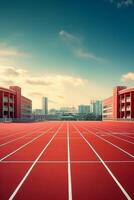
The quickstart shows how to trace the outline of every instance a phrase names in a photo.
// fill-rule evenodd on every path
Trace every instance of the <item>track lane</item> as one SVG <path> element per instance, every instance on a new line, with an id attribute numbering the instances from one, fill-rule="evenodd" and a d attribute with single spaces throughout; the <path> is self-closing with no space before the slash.
<path id="1" fill-rule="evenodd" d="M 50 127 L 50 128 L 45 131 L 45 132 L 40 134 L 35 137 L 31 138 L 33 139 L 29 138 L 31 139 L 28 138 L 28 142 L 27 140 L 26 142 L 24 138 L 22 142 L 21 140 L 22 143 L 21 143 L 17 141 L 16 144 L 16 145 L 11 144 L 11 147 L 9 147 L 10 145 L 8 147 L 8 148 L 5 147 L 5 145 L 0 153 L 1 155 L 0 162 L 15 154 L 17 152 L 21 150 L 27 146 L 32 144 L 33 143 L 37 142 L 38 140 L 39 139 L 45 135 L 51 130 L 54 128 L 52 127 Z M 16 147 L 16 148 L 14 147 L 15 145 Z"/>
<path id="2" fill-rule="evenodd" d="M 36 162 L 36 164 L 32 170 L 22 186 L 16 195 L 16 199 L 33 199 L 31 200 L 38 199 L 50 199 L 63 200 L 63 199 L 67 200 L 68 198 L 68 176 L 67 163 L 50 163 L 49 160 L 50 162 L 52 158 L 51 149 L 53 152 L 60 148 L 61 153 L 63 149 L 62 159 L 67 161 L 67 135 L 66 124 L 64 124 L 62 128 L 57 133 L 51 142 L 48 147 L 42 154 L 38 160 L 39 162 L 40 163 Z M 59 160 L 61 159 L 61 155 L 57 154 L 54 153 L 53 157 L 54 161 Z M 66 144 L 65 146 L 61 145 L 56 141 L 60 141 L 61 144 L 62 142 L 61 137 L 65 138 L 66 140 Z M 43 163 L 40 162 L 44 160 L 49 162 Z M 62 137 L 62 132 L 63 132 L 63 136 Z M 47 160 L 44 159 L 47 158 Z"/>
<path id="3" fill-rule="evenodd" d="M 10 141 L 17 140 L 22 137 L 22 138 L 25 137 L 26 137 L 30 134 L 35 133 L 41 131 L 46 131 L 44 130 L 48 128 L 46 127 L 50 127 L 49 126 L 48 122 L 46 125 L 45 123 L 45 129 L 42 124 L 41 125 L 40 123 L 35 125 L 36 127 L 36 129 L 33 125 L 26 127 L 28 126 L 24 126 L 23 129 L 23 131 L 18 129 L 15 134 L 15 132 L 12 133 L 14 134 L 7 137 L 2 138 L 0 141 L 0 146 L 3 146 L 4 143 L 10 143 Z M 20 127 L 22 130 L 21 126 Z"/>
<path id="4" fill-rule="evenodd" d="M 116 177 L 115 174 L 116 173 L 113 173 L 111 166 L 110 168 L 110 163 L 109 165 L 105 163 L 103 158 L 100 155 L 100 153 L 95 145 L 92 144 L 92 140 L 86 137 L 86 136 L 75 124 L 75 127 L 78 131 L 81 136 L 89 146 L 95 153 L 99 159 L 102 163 L 105 169 L 109 174 L 116 184 L 122 193 L 123 195 L 124 193 L 125 199 L 131 200 L 133 196 L 131 184 L 130 179 L 128 182 L 127 180 L 128 187 L 126 187 L 126 183 L 123 182 L 125 181 L 119 181 L 121 177 L 120 177 L 119 173 Z M 120 197 L 115 196 L 115 198 L 113 196 L 113 194 L 111 191 L 110 194 L 112 194 L 112 198 L 111 199 L 115 199 L 116 198 L 119 199 L 123 199 L 124 198 L 120 196 Z M 132 170 L 132 164 L 134 163 L 131 163 L 131 168 Z M 127 171 L 123 171 L 125 172 L 126 175 L 127 173 Z M 133 171 L 129 172 L 131 173 Z M 125 180 L 125 175 L 124 178 Z M 106 180 L 103 182 L 104 183 Z M 114 188 L 113 186 L 112 188 Z M 104 197 L 103 199 L 105 199 Z M 118 193 L 117 194 L 118 196 Z"/>
<path id="5" fill-rule="evenodd" d="M 105 135 L 109 136 L 106 138 L 112 138 L 110 139 L 115 138 L 117 139 L 114 141 L 121 142 L 123 145 L 124 143 L 124 147 L 126 144 L 126 147 L 129 147 L 128 143 L 129 145 L 130 143 L 130 148 L 131 148 L 133 144 L 134 146 L 134 141 L 133 141 L 130 139 L 122 138 L 121 135 L 119 136 L 115 134 L 112 134 L 114 133 L 105 128 L 100 128 L 99 126 L 97 127 L 91 128 L 90 126 L 90 130 L 91 129 L 94 131 L 99 134 L 99 133 L 103 135 L 104 132 L 104 136 Z"/>
<path id="6" fill-rule="evenodd" d="M 51 143 L 49 147 L 43 154 L 39 160 L 40 161 L 67 161 L 67 135 L 66 124 L 64 124 L 64 125 L 58 133 L 55 138 Z"/>
<path id="7" fill-rule="evenodd" d="M 14 191 L 15 188 L 19 183 L 22 179 L 29 168 L 31 164 L 29 163 L 20 163 L 22 164 L 14 163 L 5 163 L 1 162 L 0 165 L 0 199 L 3 200 L 8 200 L 8 199 L 13 191 Z"/>
<path id="8" fill-rule="evenodd" d="M 13 191 L 14 189 L 19 183 L 22 179 L 29 168 L 33 162 L 31 163 L 24 162 L 18 163 L 16 161 L 14 162 L 11 161 L 10 163 L 8 162 L 0 162 L 0 199 L 5 200 L 7 200 L 9 196 Z M 43 140 L 44 144 L 47 144 L 49 142 L 48 140 L 46 141 Z M 54 129 L 52 134 L 52 131 L 50 135 L 52 135 L 53 135 L 56 130 L 57 129 Z M 32 151 L 35 150 L 33 145 Z M 58 122 L 58 128 L 60 124 Z M 43 146 L 44 148 L 44 145 Z"/>
<path id="9" fill-rule="evenodd" d="M 85 200 L 102 198 L 111 200 L 116 199 L 120 200 L 125 199 L 119 189 L 111 178 L 102 164 L 91 148 L 85 143 L 80 135 L 71 124 L 72 123 L 78 126 L 86 139 L 91 141 L 94 148 L 98 148 L 102 152 L 104 162 L 123 186 L 123 188 L 127 191 L 129 195 L 134 196 L 132 186 L 134 183 L 131 177 L 133 176 L 134 162 L 130 157 L 109 144 L 102 141 L 94 136 L 93 137 L 85 130 L 79 127 L 81 124 L 83 127 L 89 126 L 89 123 L 77 122 L 69 122 L 69 125 L 67 129 L 67 121 L 64 126 L 57 134 L 48 147 L 36 163 L 28 176 L 15 196 L 15 199 L 45 199 L 49 200 L 53 199 L 58 200 L 71 200 Z M 52 129 L 50 132 L 39 139 L 14 154 L 0 163 L 0 175 L 4 184 L 0 190 L 0 194 L 7 189 L 7 193 L 11 194 L 15 188 L 21 181 L 28 170 L 34 163 L 36 158 L 43 147 L 43 142 L 47 143 L 48 139 L 52 133 Z M 72 195 L 69 199 L 69 183 L 71 180 L 71 185 Z M 96 126 L 96 123 L 91 123 L 92 127 Z M 59 126 L 59 122 L 55 122 L 55 125 Z M 7 200 L 4 196 L 2 196 L 2 200 Z M 48 127 L 52 127 L 53 122 Z M 69 150 L 70 155 L 68 158 L 68 151 Z M 108 159 L 108 153 L 110 156 Z"/>
<path id="10" fill-rule="evenodd" d="M 14 138 L 19 135 L 23 134 L 23 131 L 24 133 L 27 129 L 27 131 L 31 131 L 31 130 L 33 131 L 40 127 L 41 127 L 41 123 L 27 123 L 27 124 L 25 123 L 22 127 L 22 123 L 9 123 L 11 124 L 7 124 L 3 127 L 1 127 L 0 138 L 0 143 L 1 141 L 1 140 L 5 140 L 9 138 Z M 46 123 L 46 125 L 49 125 L 49 123 Z"/>
<path id="11" fill-rule="evenodd" d="M 75 129 L 71 123 L 70 124 L 70 151 L 71 161 L 98 161 L 98 159 L 94 153 L 87 145 L 87 144 L 84 143 L 82 138 L 81 137 Z"/>
<path id="12" fill-rule="evenodd" d="M 123 130 L 118 127 L 116 130 L 111 128 L 108 129 L 108 126 L 107 128 L 99 126 L 94 128 L 98 128 L 107 133 L 112 135 L 113 136 L 118 138 L 122 140 L 122 139 L 127 142 L 130 143 L 128 142 L 132 143 L 130 142 L 134 143 L 134 137 L 129 136 L 129 132 L 124 132 L 124 130 Z M 130 129 L 126 130 L 129 131 L 129 130 Z"/>
<path id="13" fill-rule="evenodd" d="M 122 148 L 121 148 L 117 145 L 116 145 L 110 141 L 109 141 L 105 138 L 99 135 L 92 131 L 88 128 L 85 125 L 85 128 L 82 124 L 78 124 L 79 129 L 85 134 L 86 138 L 90 140 L 93 143 L 91 144 L 95 143 L 96 147 L 101 153 L 102 159 L 104 156 L 104 160 L 106 158 L 108 161 L 109 159 L 116 160 L 133 160 L 134 156 L 134 155 L 130 153 Z M 110 153 L 110 158 L 109 156 Z"/>
<path id="14" fill-rule="evenodd" d="M 108 141 L 112 143 L 120 148 L 121 148 L 127 152 L 133 155 L 134 155 L 134 144 L 132 143 L 127 142 L 122 140 L 121 138 L 116 138 L 118 137 L 110 135 L 107 133 L 102 131 L 102 129 L 96 128 L 89 128 L 87 125 L 88 130 L 93 132 L 97 133 L 98 136 L 102 137 L 102 138 L 107 140 Z"/>
<path id="15" fill-rule="evenodd" d="M 49 140 L 47 144 L 44 145 L 44 147 L 41 151 L 36 158 L 34 162 L 30 167 L 22 179 L 16 187 L 13 192 L 10 196 L 9 200 L 15 199 L 14 198 L 14 196 L 17 200 L 17 198 L 19 199 L 21 198 L 16 196 L 18 196 L 18 193 L 21 189 L 23 185 L 29 176 L 35 166 L 36 166 L 37 162 L 48 147 L 57 134 L 63 124 L 62 123 L 54 133 L 50 140 Z M 27 199 L 24 197 L 24 192 L 23 195 L 23 199 Z M 26 194 L 28 195 L 28 190 Z"/>

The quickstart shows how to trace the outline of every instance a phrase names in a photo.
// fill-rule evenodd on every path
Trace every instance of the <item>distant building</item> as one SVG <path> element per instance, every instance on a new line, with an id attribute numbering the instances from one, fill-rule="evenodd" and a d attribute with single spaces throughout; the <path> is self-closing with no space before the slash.
<path id="1" fill-rule="evenodd" d="M 31 112 L 35 115 L 42 115 L 43 113 L 42 109 L 33 109 L 33 112 Z"/>
<path id="2" fill-rule="evenodd" d="M 53 108 L 49 110 L 49 114 L 52 115 L 56 115 L 57 114 L 57 110 Z"/>
<path id="3" fill-rule="evenodd" d="M 31 118 L 32 114 L 32 101 L 29 99 L 23 96 L 21 96 L 21 88 L 17 86 L 10 86 L 10 88 L 9 89 L 1 87 L 0 88 L 0 118 Z"/>
<path id="4" fill-rule="evenodd" d="M 43 97 L 42 100 L 42 108 L 43 114 L 48 115 L 48 98 L 47 97 Z"/>
<path id="5" fill-rule="evenodd" d="M 117 86 L 113 89 L 113 93 L 112 96 L 108 98 L 103 101 L 103 120 L 118 119 L 134 119 L 134 88 L 128 88 L 125 86 Z"/>
<path id="6" fill-rule="evenodd" d="M 48 115 L 44 115 L 42 109 L 33 109 L 32 115 L 32 119 L 34 119 L 36 121 L 45 120 L 45 117 Z"/>
<path id="7" fill-rule="evenodd" d="M 32 101 L 29 99 L 23 96 L 21 98 L 21 118 L 25 119 L 30 118 L 31 118 L 32 114 Z"/>
<path id="8" fill-rule="evenodd" d="M 102 114 L 102 101 L 98 100 L 92 100 L 91 103 L 91 113 L 95 114 L 97 116 L 101 116 Z"/>
<path id="9" fill-rule="evenodd" d="M 60 114 L 73 114 L 77 113 L 77 109 L 73 106 L 71 107 L 61 107 L 57 112 Z"/>
<path id="10" fill-rule="evenodd" d="M 86 114 L 90 113 L 90 105 L 79 105 L 78 108 L 78 113 L 82 114 Z"/>

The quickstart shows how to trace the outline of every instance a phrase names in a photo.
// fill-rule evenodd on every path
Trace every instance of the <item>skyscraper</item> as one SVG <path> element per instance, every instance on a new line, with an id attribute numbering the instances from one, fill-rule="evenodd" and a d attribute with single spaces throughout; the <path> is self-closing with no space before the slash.
<path id="1" fill-rule="evenodd" d="M 43 97 L 42 100 L 42 106 L 43 114 L 47 115 L 48 113 L 48 98 L 47 97 Z"/>
<path id="2" fill-rule="evenodd" d="M 98 100 L 92 100 L 91 103 L 91 112 L 95 114 L 97 116 L 103 115 L 102 114 L 102 101 Z"/>
<path id="3" fill-rule="evenodd" d="M 81 114 L 86 114 L 90 113 L 90 105 L 79 105 L 78 108 L 78 112 Z"/>

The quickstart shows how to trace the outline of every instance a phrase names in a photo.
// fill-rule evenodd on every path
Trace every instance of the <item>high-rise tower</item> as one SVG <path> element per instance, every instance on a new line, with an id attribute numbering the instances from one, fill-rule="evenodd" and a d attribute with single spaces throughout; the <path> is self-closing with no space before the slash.
<path id="1" fill-rule="evenodd" d="M 48 98 L 47 97 L 43 97 L 42 100 L 42 106 L 43 114 L 47 115 L 48 113 Z"/>

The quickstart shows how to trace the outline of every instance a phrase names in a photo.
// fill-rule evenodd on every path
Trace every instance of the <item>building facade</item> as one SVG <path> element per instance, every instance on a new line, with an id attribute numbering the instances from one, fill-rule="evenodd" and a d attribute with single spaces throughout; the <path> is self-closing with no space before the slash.
<path id="1" fill-rule="evenodd" d="M 112 96 L 108 98 L 103 101 L 103 120 L 120 119 L 134 119 L 134 88 L 128 88 L 125 86 L 118 86 L 113 89 L 113 94 Z"/>
<path id="2" fill-rule="evenodd" d="M 86 114 L 90 113 L 90 105 L 79 105 L 78 108 L 78 113 L 81 114 Z"/>
<path id="3" fill-rule="evenodd" d="M 98 100 L 92 100 L 91 103 L 90 107 L 91 105 L 91 113 L 92 113 L 97 116 L 101 116 L 102 114 L 102 101 Z"/>
<path id="4" fill-rule="evenodd" d="M 58 114 L 73 114 L 77 113 L 77 109 L 73 106 L 69 106 L 71 107 L 62 107 L 58 110 L 57 111 Z"/>
<path id="5" fill-rule="evenodd" d="M 21 118 L 25 119 L 29 118 L 27 119 L 31 118 L 32 114 L 32 101 L 29 99 L 23 96 L 21 96 Z"/>
<path id="6" fill-rule="evenodd" d="M 33 109 L 33 113 L 31 114 L 36 115 L 43 115 L 43 113 L 42 109 Z"/>
<path id="7" fill-rule="evenodd" d="M 0 88 L 0 118 L 31 118 L 32 112 L 32 101 L 29 99 L 23 96 L 21 96 L 21 88 L 17 86 L 10 86 L 9 89 L 1 87 Z"/>

